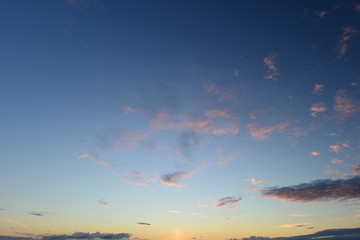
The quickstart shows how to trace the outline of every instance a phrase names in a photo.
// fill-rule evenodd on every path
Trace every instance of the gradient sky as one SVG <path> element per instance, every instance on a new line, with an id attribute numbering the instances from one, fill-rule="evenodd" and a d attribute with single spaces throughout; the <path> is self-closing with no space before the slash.
<path id="1" fill-rule="evenodd" d="M 203 0 L 195 1 L 38 0 L 34 1 L 2 0 L 0 10 L 0 105 L 1 115 L 0 160 L 0 235 L 16 236 L 70 234 L 77 232 L 131 233 L 134 238 L 153 240 L 222 240 L 259 235 L 272 237 L 308 234 L 330 228 L 352 228 L 360 226 L 360 118 L 360 1 L 313 1 L 264 1 Z"/>

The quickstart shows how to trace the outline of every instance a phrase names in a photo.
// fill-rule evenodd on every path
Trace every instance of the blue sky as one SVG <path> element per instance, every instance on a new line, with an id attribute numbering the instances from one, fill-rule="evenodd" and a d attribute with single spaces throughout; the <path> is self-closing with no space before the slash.
<path id="1" fill-rule="evenodd" d="M 0 220 L 0 236 L 50 236 L 77 232 L 128 233 L 134 238 L 151 240 L 226 239 L 259 235 L 272 237 L 302 235 L 333 228 L 353 228 L 359 226 L 359 163 L 359 114 L 360 110 L 359 33 L 360 1 L 112 1 L 108 0 L 4 1 L 0 9 L 2 36 L 0 40 L 1 117 Z"/>

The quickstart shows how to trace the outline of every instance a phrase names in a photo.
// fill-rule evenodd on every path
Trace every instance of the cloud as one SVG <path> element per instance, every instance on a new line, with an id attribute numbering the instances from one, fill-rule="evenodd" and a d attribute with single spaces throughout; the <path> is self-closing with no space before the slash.
<path id="1" fill-rule="evenodd" d="M 258 127 L 257 124 L 248 124 L 247 127 L 248 130 L 250 135 L 255 139 L 259 140 L 263 140 L 267 138 L 269 134 L 270 134 L 276 131 L 279 131 L 287 127 L 290 124 L 287 122 L 282 122 L 272 126 Z"/>
<path id="2" fill-rule="evenodd" d="M 82 154 L 78 157 L 81 158 L 86 158 L 92 155 L 91 153 L 85 153 L 83 154 Z"/>
<path id="3" fill-rule="evenodd" d="M 192 156 L 192 149 L 194 145 L 200 145 L 201 142 L 199 137 L 197 137 L 196 133 L 193 131 L 189 130 L 182 133 L 182 134 L 179 139 L 180 150 L 182 154 L 184 154 L 186 157 L 191 158 Z"/>
<path id="4" fill-rule="evenodd" d="M 360 200 L 360 176 L 356 176 L 351 178 L 345 179 L 336 179 L 338 180 L 328 179 L 316 180 L 308 183 L 304 183 L 287 187 L 274 187 L 263 189 L 261 195 L 264 197 L 270 197 L 275 199 L 282 200 L 290 202 L 294 202 L 303 203 L 317 201 L 328 201 L 337 200 L 341 201 L 348 200 Z"/>
<path id="5" fill-rule="evenodd" d="M 197 206 L 202 207 L 208 207 L 208 205 L 204 204 L 197 204 Z"/>
<path id="6" fill-rule="evenodd" d="M 208 118 L 236 118 L 230 114 L 229 114 L 227 110 L 216 109 L 212 109 L 212 110 L 205 111 L 207 112 L 205 113 Z"/>
<path id="7" fill-rule="evenodd" d="M 336 164 L 342 164 L 345 162 L 343 160 L 336 158 L 335 158 L 331 160 L 331 163 Z"/>
<path id="8" fill-rule="evenodd" d="M 127 114 L 139 112 L 142 112 L 143 110 L 138 108 L 134 108 L 129 106 L 125 106 L 120 109 L 124 112 L 123 113 Z"/>
<path id="9" fill-rule="evenodd" d="M 177 214 L 181 213 L 181 211 L 173 210 L 169 210 L 166 212 Z"/>
<path id="10" fill-rule="evenodd" d="M 130 185 L 141 186 L 147 187 L 150 186 L 149 182 L 150 181 L 140 173 L 136 171 L 133 170 L 129 172 L 130 176 L 133 180 L 124 179 L 122 180 L 125 184 L 126 183 Z M 155 179 L 151 179 L 149 180 L 154 180 Z"/>
<path id="11" fill-rule="evenodd" d="M 207 92 L 217 97 L 216 102 L 220 103 L 232 99 L 236 96 L 238 91 L 235 89 L 225 89 L 221 88 L 212 81 L 210 80 L 208 80 L 203 82 L 205 88 Z"/>
<path id="12" fill-rule="evenodd" d="M 342 57 L 348 52 L 349 48 L 349 43 L 355 33 L 357 33 L 357 31 L 353 28 L 350 26 L 346 27 L 345 26 L 342 30 L 342 34 L 338 37 L 338 47 L 337 52 L 338 50 L 338 56 L 336 57 L 340 58 Z"/>
<path id="13" fill-rule="evenodd" d="M 327 11 L 315 11 L 314 14 L 319 17 L 323 18 L 330 13 Z"/>
<path id="14" fill-rule="evenodd" d="M 303 227 L 309 224 L 310 223 L 290 223 L 292 224 L 287 224 L 275 226 L 275 227 L 286 228 L 294 228 Z"/>
<path id="15" fill-rule="evenodd" d="M 135 224 L 141 225 L 150 226 L 151 224 L 150 223 L 140 222 L 136 222 Z"/>
<path id="16" fill-rule="evenodd" d="M 258 184 L 263 183 L 263 181 L 258 179 L 253 178 L 251 179 L 247 179 L 246 181 L 250 182 L 250 183 L 255 185 Z"/>
<path id="17" fill-rule="evenodd" d="M 288 216 L 293 217 L 307 217 L 312 215 L 302 214 L 292 214 Z"/>
<path id="18" fill-rule="evenodd" d="M 349 97 L 346 91 L 347 90 L 338 90 L 335 99 L 335 103 L 333 107 L 334 109 L 337 113 L 338 117 L 343 118 L 347 118 L 352 116 L 355 114 L 360 112 L 360 102 L 353 99 Z"/>
<path id="19" fill-rule="evenodd" d="M 24 224 L 12 219 L 5 219 L 4 221 L 6 222 L 15 224 L 21 227 L 22 228 L 27 228 L 29 227 L 25 224 Z"/>
<path id="20" fill-rule="evenodd" d="M 93 233 L 77 232 L 71 235 L 51 235 L 45 236 L 44 235 L 43 240 L 57 240 L 84 239 L 88 240 L 97 239 L 103 239 L 122 240 L 129 240 L 131 236 L 131 234 L 127 233 L 98 233 L 100 232 Z"/>
<path id="21" fill-rule="evenodd" d="M 37 212 L 30 212 L 29 214 L 36 216 L 44 216 L 52 214 L 56 214 L 56 213 L 41 211 Z"/>
<path id="22" fill-rule="evenodd" d="M 314 95 L 320 95 L 322 94 L 325 87 L 325 85 L 321 84 L 314 84 L 314 85 L 313 89 L 311 93 Z"/>
<path id="23" fill-rule="evenodd" d="M 323 112 L 324 112 L 328 109 L 324 106 L 327 104 L 323 103 L 315 103 L 317 104 L 313 104 L 310 109 L 312 111 L 311 116 L 313 117 L 317 117 L 317 114 Z"/>
<path id="24" fill-rule="evenodd" d="M 231 155 L 223 155 L 225 156 L 221 156 L 218 161 L 217 163 L 219 166 L 223 166 L 232 161 L 236 158 L 235 157 Z"/>
<path id="25" fill-rule="evenodd" d="M 352 174 L 358 176 L 360 176 L 360 164 L 354 164 L 351 169 Z"/>
<path id="26" fill-rule="evenodd" d="M 140 133 L 133 132 L 127 133 L 121 136 L 120 137 L 119 141 L 116 144 L 116 148 L 118 148 L 123 151 L 130 151 L 136 149 L 140 141 L 141 141 L 148 138 L 151 134 L 149 131 L 147 132 L 138 132 Z"/>
<path id="27" fill-rule="evenodd" d="M 314 151 L 309 153 L 313 156 L 319 156 L 320 154 L 320 152 Z"/>
<path id="28" fill-rule="evenodd" d="M 110 206 L 111 204 L 111 203 L 104 199 L 100 199 L 102 200 L 98 200 L 98 203 L 105 206 Z"/>
<path id="29" fill-rule="evenodd" d="M 268 56 L 264 58 L 263 63 L 264 61 L 264 65 L 268 67 L 268 70 L 264 78 L 274 80 L 272 81 L 277 81 L 277 76 L 279 75 L 277 66 L 275 61 L 277 56 L 276 54 L 269 54 Z"/>
<path id="30" fill-rule="evenodd" d="M 181 185 L 180 186 L 179 181 L 189 178 L 190 178 L 196 173 L 193 171 L 191 172 L 177 172 L 169 174 L 166 174 L 162 176 L 161 183 L 165 185 L 177 187 L 183 187 L 183 185 Z"/>
<path id="31" fill-rule="evenodd" d="M 219 87 L 212 81 L 210 80 L 206 80 L 204 81 L 203 82 L 204 86 L 207 92 L 210 93 L 214 94 L 215 93 L 219 91 Z"/>
<path id="32" fill-rule="evenodd" d="M 223 208 L 232 209 L 237 207 L 237 205 L 242 198 L 241 197 L 237 198 L 233 197 L 225 197 L 215 201 L 213 202 L 217 204 L 216 207 L 217 208 Z"/>
<path id="33" fill-rule="evenodd" d="M 351 146 L 348 144 L 343 142 L 339 142 L 339 143 L 335 145 L 331 145 L 329 146 L 330 150 L 331 151 L 337 153 L 338 153 L 344 148 L 348 148 Z"/>

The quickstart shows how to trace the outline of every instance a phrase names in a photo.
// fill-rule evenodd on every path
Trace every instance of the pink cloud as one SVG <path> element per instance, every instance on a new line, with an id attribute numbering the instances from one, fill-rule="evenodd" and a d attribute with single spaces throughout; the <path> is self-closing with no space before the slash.
<path id="1" fill-rule="evenodd" d="M 128 179 L 123 179 L 122 182 L 123 182 L 130 185 L 139 186 L 147 187 L 151 185 L 145 182 L 137 181 L 132 181 Z"/>
<path id="2" fill-rule="evenodd" d="M 266 139 L 268 136 L 270 134 L 276 131 L 279 131 L 287 127 L 290 124 L 287 122 L 283 122 L 276 124 L 277 125 L 262 127 L 258 127 L 257 124 L 248 124 L 247 127 L 248 130 L 250 135 L 255 139 L 262 140 Z"/>
<path id="3" fill-rule="evenodd" d="M 248 179 L 246 180 L 252 184 L 256 185 L 257 184 L 263 183 L 263 181 L 258 179 L 252 178 L 253 179 Z"/>
<path id="4" fill-rule="evenodd" d="M 285 224 L 276 226 L 274 227 L 287 228 L 294 228 L 303 227 L 309 224 L 310 223 L 292 223 L 290 224 Z"/>
<path id="5" fill-rule="evenodd" d="M 337 158 L 335 158 L 331 160 L 331 163 L 338 164 L 343 164 L 344 162 L 344 161 Z"/>
<path id="6" fill-rule="evenodd" d="M 317 104 L 313 104 L 310 109 L 312 111 L 311 116 L 316 117 L 318 113 L 324 112 L 328 109 L 325 107 L 325 103 L 315 103 Z"/>
<path id="7" fill-rule="evenodd" d="M 334 109 L 337 113 L 338 117 L 343 118 L 347 118 L 352 116 L 355 114 L 360 112 L 360 102 L 355 100 L 354 100 L 348 96 L 345 90 L 338 90 L 335 99 L 335 104 L 333 107 Z"/>
<path id="8" fill-rule="evenodd" d="M 312 156 L 319 156 L 320 154 L 320 152 L 315 151 L 310 153 Z"/>
<path id="9" fill-rule="evenodd" d="M 177 172 L 170 174 L 163 175 L 162 178 L 161 183 L 165 185 L 176 187 L 183 187 L 183 185 L 179 184 L 179 181 L 189 178 L 193 177 L 195 173 L 195 171 L 191 171 L 193 172 Z"/>
<path id="10" fill-rule="evenodd" d="M 215 109 L 211 110 L 206 111 L 206 116 L 209 118 L 235 118 L 230 114 L 229 114 L 227 110 Z"/>
<path id="11" fill-rule="evenodd" d="M 342 142 L 338 143 L 339 144 L 329 146 L 330 150 L 331 151 L 337 153 L 338 153 L 344 148 L 349 148 L 350 146 L 349 144 Z"/>
<path id="12" fill-rule="evenodd" d="M 103 160 L 99 159 L 95 161 L 97 162 L 96 163 L 100 165 L 102 165 L 108 167 L 112 166 L 113 165 Z"/>
<path id="13" fill-rule="evenodd" d="M 86 158 L 90 156 L 92 154 L 90 153 L 86 153 L 82 154 L 78 157 L 81 158 Z"/>
<path id="14" fill-rule="evenodd" d="M 223 208 L 232 209 L 237 207 L 237 205 L 242 198 L 229 197 L 225 197 L 215 201 L 213 202 L 217 204 L 216 207 L 217 208 Z"/>
<path id="15" fill-rule="evenodd" d="M 197 204 L 197 206 L 202 207 L 208 207 L 208 205 L 204 204 Z"/>
<path id="16" fill-rule="evenodd" d="M 314 14 L 319 17 L 323 18 L 330 13 L 327 11 L 315 11 Z"/>
<path id="17" fill-rule="evenodd" d="M 277 66 L 276 65 L 276 60 L 275 62 L 277 55 L 275 54 L 269 54 L 268 56 L 264 58 L 264 65 L 268 67 L 268 70 L 265 76 L 263 76 L 267 79 L 270 79 L 274 81 L 277 81 L 277 76 L 279 75 Z"/>
<path id="18" fill-rule="evenodd" d="M 235 159 L 234 156 L 230 155 L 223 155 L 225 156 L 221 156 L 218 161 L 217 163 L 219 166 L 223 166 L 232 161 Z"/>
<path id="19" fill-rule="evenodd" d="M 182 213 L 180 211 L 174 210 L 169 210 L 166 212 L 177 214 Z"/>

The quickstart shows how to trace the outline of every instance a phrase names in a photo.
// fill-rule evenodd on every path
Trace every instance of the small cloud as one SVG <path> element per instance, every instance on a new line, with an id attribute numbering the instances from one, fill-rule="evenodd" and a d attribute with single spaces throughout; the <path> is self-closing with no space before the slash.
<path id="1" fill-rule="evenodd" d="M 15 224 L 22 228 L 28 228 L 28 225 L 24 224 L 12 219 L 5 219 L 4 221 L 6 222 Z"/>
<path id="2" fill-rule="evenodd" d="M 203 81 L 204 86 L 207 92 L 210 93 L 214 94 L 214 93 L 218 92 L 219 88 L 218 87 L 214 82 L 210 80 L 205 80 L 207 81 Z"/>
<path id="3" fill-rule="evenodd" d="M 143 182 L 136 181 L 132 181 L 128 179 L 123 179 L 122 182 L 123 182 L 130 185 L 139 186 L 146 187 L 150 186 L 150 184 Z"/>
<path id="4" fill-rule="evenodd" d="M 105 206 L 110 206 L 111 204 L 111 203 L 104 199 L 100 199 L 102 200 L 98 200 L 98 203 Z"/>
<path id="5" fill-rule="evenodd" d="M 360 176 L 356 176 L 351 178 L 345 179 L 327 179 L 317 180 L 307 183 L 285 187 L 274 187 L 263 189 L 261 195 L 264 197 L 270 197 L 274 199 L 282 200 L 290 202 L 305 203 L 309 202 L 318 201 L 322 202 L 336 200 L 343 201 L 347 200 L 360 199 Z"/>
<path id="6" fill-rule="evenodd" d="M 113 165 L 103 160 L 99 159 L 95 161 L 97 162 L 96 163 L 100 165 L 102 165 L 108 167 L 113 166 Z"/>
<path id="7" fill-rule="evenodd" d="M 330 13 L 327 11 L 315 11 L 314 14 L 319 17 L 322 18 L 323 18 Z"/>
<path id="8" fill-rule="evenodd" d="M 325 87 L 325 85 L 321 84 L 315 84 L 311 93 L 314 95 L 320 95 L 322 94 Z"/>
<path id="9" fill-rule="evenodd" d="M 314 151 L 315 152 L 311 152 L 309 153 L 313 156 L 319 156 L 320 154 L 320 152 Z"/>
<path id="10" fill-rule="evenodd" d="M 57 213 L 54 213 L 42 211 L 38 212 L 30 212 L 29 214 L 36 216 L 43 216 L 55 214 Z"/>
<path id="11" fill-rule="evenodd" d="M 169 210 L 166 212 L 177 214 L 182 213 L 180 211 L 174 210 Z"/>
<path id="12" fill-rule="evenodd" d="M 223 166 L 232 161 L 235 159 L 234 156 L 230 155 L 223 155 L 225 156 L 221 156 L 218 161 L 217 163 L 219 166 Z"/>
<path id="13" fill-rule="evenodd" d="M 360 102 L 350 98 L 345 90 L 338 90 L 335 99 L 335 104 L 333 107 L 336 112 L 337 112 L 337 116 L 342 119 L 351 117 L 355 114 L 360 112 Z"/>
<path id="14" fill-rule="evenodd" d="M 292 214 L 288 216 L 293 217 L 306 217 L 311 216 L 313 215 L 301 214 Z"/>
<path id="15" fill-rule="evenodd" d="M 248 130 L 250 135 L 255 139 L 259 140 L 263 140 L 267 138 L 269 134 L 270 134 L 276 131 L 279 131 L 287 127 L 290 124 L 287 122 L 281 122 L 281 123 L 271 126 L 260 127 L 255 124 L 248 124 L 247 127 Z"/>
<path id="16" fill-rule="evenodd" d="M 290 223 L 292 224 L 287 224 L 276 226 L 274 227 L 287 228 L 294 228 L 303 227 L 309 224 L 310 223 Z"/>
<path id="17" fill-rule="evenodd" d="M 232 209 L 237 207 L 237 205 L 242 198 L 241 197 L 237 198 L 233 197 L 225 197 L 223 198 L 215 201 L 213 202 L 217 204 L 216 207 L 217 208 L 223 208 Z"/>
<path id="18" fill-rule="evenodd" d="M 245 180 L 247 181 L 254 185 L 258 184 L 263 183 L 263 181 L 258 179 L 252 178 L 253 179 L 249 179 Z"/>
<path id="19" fill-rule="evenodd" d="M 264 65 L 268 67 L 268 70 L 265 76 L 263 76 L 267 79 L 270 79 L 274 81 L 277 81 L 277 76 L 279 75 L 277 66 L 276 65 L 276 61 L 277 55 L 275 54 L 269 54 L 268 56 L 264 58 L 263 63 L 264 61 Z"/>
<path id="20" fill-rule="evenodd" d="M 239 217 L 225 217 L 224 220 L 227 221 L 235 220 Z"/>
<path id="21" fill-rule="evenodd" d="M 124 112 L 122 113 L 128 114 L 133 113 L 140 112 L 144 111 L 142 109 L 134 108 L 129 106 L 125 106 L 120 109 Z"/>
<path id="22" fill-rule="evenodd" d="M 337 52 L 338 50 L 338 56 L 336 57 L 340 58 L 342 57 L 348 52 L 349 48 L 349 43 L 355 33 L 357 33 L 357 31 L 353 28 L 350 26 L 346 27 L 345 26 L 342 30 L 342 34 L 338 37 L 338 47 Z"/>
<path id="23" fill-rule="evenodd" d="M 180 185 L 178 182 L 185 179 L 190 178 L 196 173 L 194 172 L 177 172 L 170 174 L 166 174 L 162 176 L 162 178 L 161 183 L 165 185 L 177 187 L 183 187 L 183 185 Z"/>
<path id="24" fill-rule="evenodd" d="M 336 164 L 342 164 L 345 162 L 342 160 L 337 158 L 333 158 L 331 161 L 331 163 Z"/>
<path id="25" fill-rule="evenodd" d="M 344 148 L 349 148 L 350 146 L 349 144 L 342 142 L 338 143 L 339 144 L 329 146 L 330 150 L 331 151 L 337 153 L 338 153 Z"/>
<path id="26" fill-rule="evenodd" d="M 136 222 L 135 224 L 141 225 L 150 226 L 151 224 L 150 223 L 140 222 Z"/>
<path id="27" fill-rule="evenodd" d="M 207 112 L 205 113 L 208 118 L 235 118 L 230 114 L 229 114 L 227 110 L 216 109 L 212 109 L 212 110 L 205 111 Z"/>
<path id="28" fill-rule="evenodd" d="M 83 153 L 85 154 L 81 154 L 78 158 L 82 159 L 80 158 L 86 158 L 92 155 L 90 154 L 92 153 Z"/>
<path id="29" fill-rule="evenodd" d="M 325 107 L 325 103 L 315 103 L 317 104 L 313 104 L 310 109 L 312 111 L 311 116 L 313 117 L 317 117 L 317 114 L 323 112 L 324 112 L 328 109 Z"/>
<path id="30" fill-rule="evenodd" d="M 204 204 L 197 204 L 197 206 L 202 207 L 208 207 L 208 205 Z"/>
<path id="31" fill-rule="evenodd" d="M 240 74 L 240 70 L 236 69 L 234 71 L 234 75 L 237 76 L 241 75 Z"/>
<path id="32" fill-rule="evenodd" d="M 324 135 L 331 136 L 338 136 L 340 134 L 336 133 L 332 132 L 333 133 L 327 133 Z"/>

